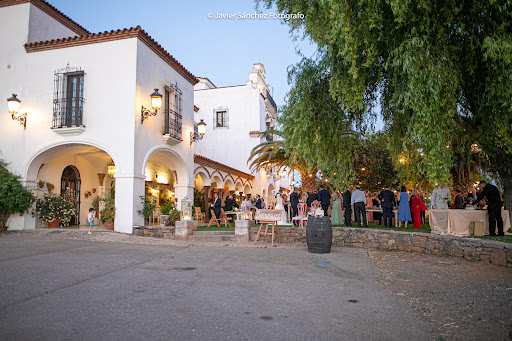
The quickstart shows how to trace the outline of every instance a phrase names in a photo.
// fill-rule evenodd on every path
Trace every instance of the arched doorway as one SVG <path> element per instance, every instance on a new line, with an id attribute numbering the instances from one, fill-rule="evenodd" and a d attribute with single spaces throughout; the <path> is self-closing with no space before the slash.
<path id="1" fill-rule="evenodd" d="M 73 165 L 69 165 L 63 170 L 61 178 L 61 195 L 67 198 L 70 202 L 74 203 L 77 212 L 76 216 L 72 217 L 69 224 L 72 225 L 80 225 L 80 187 L 81 185 L 80 174 L 77 168 Z"/>

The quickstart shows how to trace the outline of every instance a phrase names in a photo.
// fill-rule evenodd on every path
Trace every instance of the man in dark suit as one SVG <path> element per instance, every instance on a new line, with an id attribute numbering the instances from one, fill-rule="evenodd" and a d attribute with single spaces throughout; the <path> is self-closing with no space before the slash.
<path id="1" fill-rule="evenodd" d="M 259 194 L 256 194 L 256 199 L 257 197 L 255 205 L 257 209 L 261 209 L 262 207 L 262 202 L 261 198 Z"/>
<path id="2" fill-rule="evenodd" d="M 323 185 L 320 186 L 320 190 L 318 193 L 318 199 L 324 212 L 324 216 L 328 216 L 328 210 L 330 203 L 330 196 L 328 190 L 324 189 Z"/>
<path id="3" fill-rule="evenodd" d="M 349 185 L 347 190 L 343 193 L 343 203 L 344 211 L 345 225 L 348 226 L 352 226 L 351 223 L 352 212 L 351 205 L 351 195 L 352 187 L 353 186 Z"/>
<path id="4" fill-rule="evenodd" d="M 488 184 L 484 181 L 480 181 L 479 186 L 481 191 L 477 198 L 473 203 L 474 206 L 485 197 L 487 199 L 489 219 L 489 236 L 496 236 L 496 222 L 498 229 L 498 236 L 504 236 L 503 223 L 501 212 L 502 203 L 500 194 L 498 188 L 492 184 Z"/>
<path id="5" fill-rule="evenodd" d="M 238 208 L 239 206 L 235 200 L 234 200 L 232 195 L 228 195 L 230 196 L 225 200 L 225 207 L 224 207 L 226 212 L 231 211 L 233 210 L 233 206 L 234 207 Z M 236 215 L 234 213 L 231 213 L 226 215 L 232 216 Z"/>
<path id="6" fill-rule="evenodd" d="M 214 211 L 217 219 L 221 218 L 220 217 L 222 205 L 221 199 L 219 197 L 217 193 L 215 193 L 214 196 Z"/>
<path id="7" fill-rule="evenodd" d="M 459 189 L 456 189 L 455 191 L 456 193 L 456 197 L 455 195 L 454 201 L 455 209 L 464 209 L 464 199 L 462 195 L 461 194 Z"/>
<path id="8" fill-rule="evenodd" d="M 295 187 L 294 192 L 291 193 L 290 198 L 290 204 L 292 208 L 292 218 L 298 215 L 298 205 L 300 198 L 300 196 L 298 192 L 298 188 L 296 188 Z M 295 226 L 295 221 L 294 224 Z"/>
<path id="9" fill-rule="evenodd" d="M 381 202 L 381 207 L 383 210 L 384 227 L 392 227 L 392 216 L 393 212 L 392 211 L 393 209 L 396 205 L 394 193 L 387 187 L 385 190 L 381 191 L 378 197 Z"/>
<path id="10" fill-rule="evenodd" d="M 316 190 L 313 191 L 313 192 L 308 195 L 306 203 L 308 208 L 310 208 L 312 203 L 316 200 L 318 200 L 318 195 Z"/>

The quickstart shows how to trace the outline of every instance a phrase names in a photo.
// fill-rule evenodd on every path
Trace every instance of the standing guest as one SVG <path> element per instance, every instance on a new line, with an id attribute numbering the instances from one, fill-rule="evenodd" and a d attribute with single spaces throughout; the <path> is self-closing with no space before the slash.
<path id="1" fill-rule="evenodd" d="M 344 209 L 345 225 L 348 226 L 352 226 L 351 221 L 352 214 L 351 205 L 351 195 L 352 187 L 353 186 L 349 185 L 347 190 L 344 192 L 343 197 L 343 205 Z"/>
<path id="2" fill-rule="evenodd" d="M 316 200 L 319 200 L 317 190 L 315 190 L 311 193 L 308 193 L 306 203 L 308 208 L 310 208 L 312 203 Z"/>
<path id="3" fill-rule="evenodd" d="M 399 195 L 399 211 L 398 215 L 399 223 L 398 227 L 401 228 L 402 224 L 402 222 L 405 222 L 405 228 L 407 228 L 407 225 L 410 220 L 411 222 L 411 213 L 408 200 L 408 194 L 406 190 L 405 186 L 401 186 L 401 189 Z"/>
<path id="4" fill-rule="evenodd" d="M 389 186 L 379 193 L 378 198 L 380 201 L 381 208 L 383 209 L 383 213 L 384 227 L 392 227 L 392 221 L 393 209 L 396 205 L 395 197 L 393 192 L 390 190 Z"/>
<path id="5" fill-rule="evenodd" d="M 421 210 L 420 211 L 421 223 L 424 224 L 426 222 L 425 217 L 425 211 L 427 210 L 423 209 Z M 422 193 L 419 193 L 419 196 L 422 202 L 425 203 L 425 201 L 424 197 Z"/>
<path id="6" fill-rule="evenodd" d="M 418 192 L 415 188 L 412 192 L 413 197 L 411 209 L 413 213 L 414 217 L 414 228 L 422 228 L 420 212 L 423 210 L 423 211 L 427 210 L 427 208 L 423 201 L 421 199 L 420 195 L 418 195 Z"/>
<path id="7" fill-rule="evenodd" d="M 366 208 L 373 208 L 373 203 L 372 196 L 370 191 L 369 190 L 366 194 Z M 368 220 L 368 222 L 373 222 L 373 212 L 367 212 Z"/>
<path id="8" fill-rule="evenodd" d="M 343 221 L 342 204 L 341 206 L 342 200 L 341 194 L 339 191 L 335 191 L 332 195 L 331 200 L 333 201 L 332 204 L 331 219 L 332 225 L 341 225 Z"/>
<path id="9" fill-rule="evenodd" d="M 462 192 L 458 189 L 455 190 L 456 194 L 456 195 L 454 199 L 454 208 L 457 209 L 464 209 L 464 199 L 460 192 Z"/>
<path id="10" fill-rule="evenodd" d="M 290 198 L 290 205 L 292 208 L 292 218 L 298 215 L 298 205 L 300 197 L 298 188 L 295 188 L 293 192 L 291 193 Z M 294 223 L 294 227 L 296 223 L 296 221 L 295 220 Z"/>
<path id="11" fill-rule="evenodd" d="M 445 187 L 445 182 L 441 182 L 441 185 L 433 190 L 431 197 L 432 207 L 434 209 L 447 210 L 448 206 L 447 202 L 451 196 L 450 194 L 450 190 L 449 189 Z"/>
<path id="12" fill-rule="evenodd" d="M 255 205 L 257 209 L 262 209 L 262 202 L 261 198 L 259 194 L 256 194 L 256 201 Z"/>
<path id="13" fill-rule="evenodd" d="M 351 204 L 353 205 L 354 209 L 355 220 L 359 226 L 357 227 L 362 227 L 362 223 L 366 227 L 368 226 L 366 212 L 365 208 L 366 204 L 366 197 L 363 191 L 360 190 L 360 186 L 356 184 L 356 190 L 352 193 L 351 200 Z"/>
<path id="14" fill-rule="evenodd" d="M 214 196 L 214 203 L 213 205 L 215 214 L 217 219 L 221 218 L 220 217 L 222 205 L 221 200 L 218 195 L 218 193 L 215 193 Z"/>
<path id="15" fill-rule="evenodd" d="M 225 211 L 232 211 L 234 206 L 236 208 L 240 207 L 239 206 L 238 203 L 234 200 L 232 195 L 229 195 L 227 199 L 225 201 Z"/>
<path id="16" fill-rule="evenodd" d="M 288 197 L 286 193 L 282 193 L 282 198 L 285 211 L 287 215 L 287 218 L 289 218 L 289 211 L 288 207 L 289 207 Z"/>
<path id="17" fill-rule="evenodd" d="M 375 208 L 380 208 L 380 202 L 378 198 L 378 194 L 379 193 L 375 192 L 372 198 L 372 207 Z M 373 221 L 378 221 L 378 224 L 381 225 L 382 223 L 382 213 L 380 212 L 373 212 Z"/>
<path id="18" fill-rule="evenodd" d="M 414 195 L 412 190 L 410 191 L 409 192 L 409 205 L 411 212 L 411 222 L 414 223 L 414 216 L 412 210 L 412 202 Z"/>
<path id="19" fill-rule="evenodd" d="M 330 198 L 329 191 L 325 189 L 323 185 L 320 185 L 320 190 L 318 193 L 318 199 L 324 212 L 324 216 L 328 216 L 328 210 L 330 203 Z"/>
<path id="20" fill-rule="evenodd" d="M 496 236 L 496 222 L 498 229 L 498 236 L 504 236 L 503 223 L 501 212 L 502 203 L 501 198 L 499 191 L 497 187 L 491 184 L 487 184 L 486 181 L 480 181 L 479 186 L 481 191 L 477 199 L 472 203 L 475 205 L 485 197 L 487 200 L 488 205 L 489 225 L 489 236 Z"/>

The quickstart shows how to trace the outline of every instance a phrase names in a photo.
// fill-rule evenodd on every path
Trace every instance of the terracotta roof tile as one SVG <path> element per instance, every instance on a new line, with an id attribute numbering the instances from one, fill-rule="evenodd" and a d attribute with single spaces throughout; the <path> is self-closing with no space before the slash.
<path id="1" fill-rule="evenodd" d="M 136 37 L 146 44 L 151 49 L 162 59 L 165 61 L 192 84 L 196 84 L 198 81 L 196 77 L 190 72 L 171 55 L 139 26 L 126 29 L 121 29 L 74 37 L 25 44 L 25 48 L 28 53 L 79 46 L 83 45 L 94 44 L 116 40 L 125 39 Z"/>

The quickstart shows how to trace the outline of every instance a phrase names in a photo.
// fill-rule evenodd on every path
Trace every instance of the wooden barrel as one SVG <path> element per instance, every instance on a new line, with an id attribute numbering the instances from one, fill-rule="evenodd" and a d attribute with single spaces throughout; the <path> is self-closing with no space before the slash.
<path id="1" fill-rule="evenodd" d="M 308 219 L 306 231 L 306 237 L 307 241 L 308 251 L 312 253 L 330 253 L 331 249 L 332 241 L 332 227 L 330 217 L 317 217 L 309 216 Z"/>

